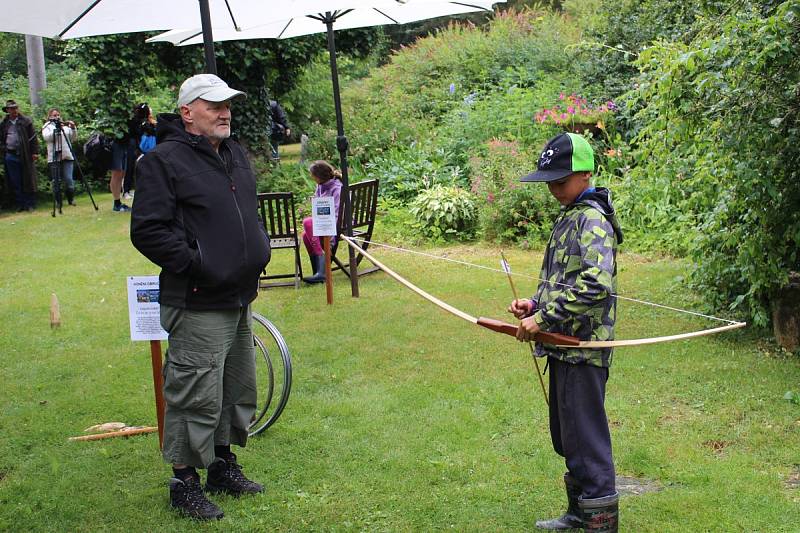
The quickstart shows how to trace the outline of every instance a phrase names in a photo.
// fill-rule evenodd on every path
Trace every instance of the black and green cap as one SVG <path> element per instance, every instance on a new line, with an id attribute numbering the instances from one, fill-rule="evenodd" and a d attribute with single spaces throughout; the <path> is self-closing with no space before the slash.
<path id="1" fill-rule="evenodd" d="M 572 133 L 562 133 L 548 141 L 538 161 L 537 170 L 522 178 L 521 182 L 549 182 L 561 179 L 575 172 L 587 171 L 594 172 L 594 154 L 592 148 L 585 138 L 580 135 Z"/>

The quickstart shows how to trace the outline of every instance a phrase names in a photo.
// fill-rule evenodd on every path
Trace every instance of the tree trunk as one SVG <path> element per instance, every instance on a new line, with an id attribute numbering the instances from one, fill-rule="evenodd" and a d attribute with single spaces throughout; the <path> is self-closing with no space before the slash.
<path id="1" fill-rule="evenodd" d="M 777 342 L 784 348 L 790 351 L 794 351 L 800 348 L 800 273 L 791 271 L 788 284 L 777 294 L 772 303 L 772 318 L 774 333 Z"/>
<path id="2" fill-rule="evenodd" d="M 41 91 L 46 88 L 46 79 L 44 53 L 42 37 L 30 35 L 25 35 L 26 51 L 28 70 L 29 87 L 31 104 L 35 109 L 45 104 L 42 99 Z"/>

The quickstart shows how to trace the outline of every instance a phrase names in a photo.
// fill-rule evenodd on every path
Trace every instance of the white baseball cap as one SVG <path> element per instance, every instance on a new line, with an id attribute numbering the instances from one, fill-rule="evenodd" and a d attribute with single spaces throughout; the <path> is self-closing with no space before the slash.
<path id="1" fill-rule="evenodd" d="M 214 74 L 200 74 L 191 77 L 184 81 L 179 90 L 178 107 L 188 104 L 199 98 L 212 102 L 222 102 L 238 96 L 247 97 L 244 92 L 230 88 L 227 83 Z"/>

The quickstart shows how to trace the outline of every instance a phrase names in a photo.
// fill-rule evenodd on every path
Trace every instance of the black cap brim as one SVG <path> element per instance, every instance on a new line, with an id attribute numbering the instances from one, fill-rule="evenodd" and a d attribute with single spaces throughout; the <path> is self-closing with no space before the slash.
<path id="1" fill-rule="evenodd" d="M 549 170 L 538 170 L 520 179 L 521 182 L 549 182 L 558 180 L 573 174 L 572 170 L 568 169 L 553 169 Z"/>

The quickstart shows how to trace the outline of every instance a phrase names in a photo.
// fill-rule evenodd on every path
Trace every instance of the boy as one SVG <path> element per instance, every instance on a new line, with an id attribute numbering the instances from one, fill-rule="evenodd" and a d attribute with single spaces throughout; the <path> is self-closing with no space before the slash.
<path id="1" fill-rule="evenodd" d="M 514 300 L 508 310 L 521 320 L 517 335 L 519 341 L 530 341 L 538 331 L 561 333 L 585 340 L 613 340 L 616 305 L 616 249 L 623 239 L 607 189 L 591 187 L 591 174 L 594 169 L 593 149 L 581 135 L 565 133 L 550 139 L 539 158 L 537 171 L 522 178 L 522 182 L 546 182 L 551 193 L 562 206 L 545 251 L 539 285 L 536 295 L 529 300 Z M 551 438 L 555 452 L 564 457 L 568 471 L 564 476 L 568 500 L 568 511 L 559 518 L 535 522 L 538 528 L 552 530 L 580 528 L 593 532 L 616 532 L 618 528 L 618 503 L 609 429 L 604 406 L 605 388 L 611 361 L 611 349 L 563 349 L 537 342 L 535 355 L 548 357 L 550 399 L 549 411 Z"/>

